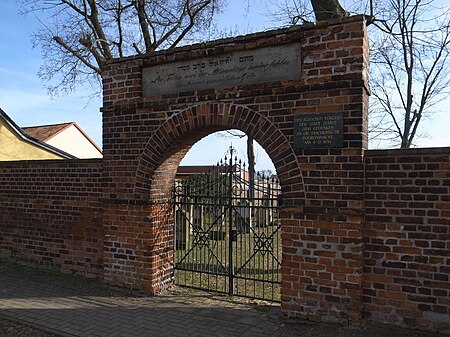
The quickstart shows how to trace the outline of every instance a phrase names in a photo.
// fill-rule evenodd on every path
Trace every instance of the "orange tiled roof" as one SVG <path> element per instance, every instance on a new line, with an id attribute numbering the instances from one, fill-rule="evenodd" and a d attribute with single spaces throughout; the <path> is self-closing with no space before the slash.
<path id="1" fill-rule="evenodd" d="M 22 130 L 30 136 L 43 142 L 47 141 L 65 129 L 75 123 L 69 122 L 67 123 L 56 124 L 50 125 L 35 126 L 27 127 L 22 127 Z"/>
<path id="2" fill-rule="evenodd" d="M 6 121 L 7 124 L 23 139 L 28 142 L 32 143 L 48 150 L 54 153 L 56 153 L 64 158 L 69 159 L 76 159 L 78 158 L 57 148 L 43 142 L 31 136 L 22 130 L 0 107 L 0 118 Z"/>
<path id="3" fill-rule="evenodd" d="M 198 174 L 203 173 L 207 173 L 211 171 L 213 167 L 214 166 L 179 166 L 177 170 L 177 174 L 182 175 Z"/>

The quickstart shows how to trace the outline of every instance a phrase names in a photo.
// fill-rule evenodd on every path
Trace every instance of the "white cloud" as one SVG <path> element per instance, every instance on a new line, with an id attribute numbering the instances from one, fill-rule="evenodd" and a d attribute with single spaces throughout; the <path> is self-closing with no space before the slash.
<path id="1" fill-rule="evenodd" d="M 8 114 L 21 114 L 21 113 L 37 107 L 43 104 L 49 100 L 47 96 L 44 93 L 28 92 L 13 89 L 11 90 L 5 89 L 7 90 L 2 89 L 0 92 L 0 107 Z"/>
<path id="2" fill-rule="evenodd" d="M 0 73 L 8 75 L 14 75 L 14 76 L 18 74 L 18 73 L 9 69 L 3 68 L 0 67 Z"/>

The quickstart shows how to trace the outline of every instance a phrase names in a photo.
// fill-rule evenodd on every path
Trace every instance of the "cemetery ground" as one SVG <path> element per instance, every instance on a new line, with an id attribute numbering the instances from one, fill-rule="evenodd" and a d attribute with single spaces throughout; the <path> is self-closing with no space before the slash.
<path id="1" fill-rule="evenodd" d="M 281 264 L 280 265 L 282 246 L 281 247 L 280 226 L 271 224 L 266 226 L 256 226 L 236 232 L 235 238 L 229 243 L 225 226 L 213 231 L 213 225 L 208 225 L 209 229 L 204 233 L 213 240 L 198 240 L 195 235 L 190 235 L 189 243 L 175 251 L 176 265 L 175 279 L 177 284 L 193 288 L 209 290 L 224 293 L 229 293 L 229 274 L 233 273 L 234 294 L 257 299 L 264 299 L 280 302 Z M 232 247 L 231 251 L 232 257 L 232 272 L 230 272 L 230 244 Z"/>
<path id="2" fill-rule="evenodd" d="M 278 304 L 253 300 L 241 299 L 175 287 L 171 290 L 158 296 L 148 297 L 138 292 L 106 285 L 99 281 L 71 275 L 39 270 L 12 264 L 0 262 L 0 336 L 11 337 L 100 336 L 292 336 L 319 337 L 331 336 L 342 337 L 425 337 L 442 336 L 436 333 L 407 329 L 365 322 L 354 325 L 340 325 L 288 319 L 281 316 Z"/>

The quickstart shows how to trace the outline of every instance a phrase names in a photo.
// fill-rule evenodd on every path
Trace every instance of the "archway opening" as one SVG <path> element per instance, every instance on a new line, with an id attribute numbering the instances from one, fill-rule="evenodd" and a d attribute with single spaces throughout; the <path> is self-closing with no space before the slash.
<path id="1" fill-rule="evenodd" d="M 281 191 L 274 165 L 265 151 L 258 143 L 238 130 L 229 130 L 211 134 L 195 144 L 186 155 L 178 167 L 173 190 L 174 220 L 174 263 L 175 281 L 177 285 L 245 297 L 274 301 L 280 301 L 281 265 L 282 248 L 281 243 L 281 222 L 280 217 Z"/>
<path id="2" fill-rule="evenodd" d="M 275 231 L 277 235 L 281 231 L 280 227 L 288 223 L 291 215 L 304 200 L 303 181 L 295 153 L 286 135 L 279 130 L 270 119 L 246 107 L 232 104 L 211 104 L 207 103 L 193 106 L 173 115 L 155 130 L 147 142 L 138 164 L 133 192 L 136 205 L 142 205 L 143 219 L 149 229 L 142 246 L 151 250 L 143 253 L 151 258 L 145 261 L 147 273 L 141 278 L 145 288 L 149 288 L 154 294 L 173 284 L 174 256 L 175 231 L 174 224 L 174 208 L 169 208 L 173 202 L 174 183 L 179 164 L 193 145 L 210 134 L 219 131 L 237 129 L 251 135 L 266 151 L 273 163 L 282 193 L 277 192 L 273 202 L 276 207 L 280 207 L 278 195 L 282 196 L 282 207 Z M 246 245 L 250 255 L 263 254 L 265 259 L 272 255 L 274 235 L 262 232 L 253 237 L 253 246 Z M 278 260 L 277 269 L 281 263 L 281 249 L 277 248 Z M 278 285 L 281 280 L 281 275 L 276 275 L 272 280 Z M 216 233 L 194 239 L 198 241 L 207 237 L 209 241 Z M 272 291 L 275 301 L 280 292 L 276 289 Z M 214 146 L 212 151 L 218 152 L 218 158 L 223 156 Z M 226 231 L 228 240 L 235 235 Z M 250 261 L 243 269 L 250 269 Z M 224 172 L 220 172 L 216 175 L 225 176 Z M 231 240 L 234 245 L 239 241 Z M 258 252 L 259 246 L 264 252 Z M 238 215 L 227 218 L 241 217 Z M 260 268 L 255 265 L 253 269 Z M 268 272 L 266 268 L 263 274 Z M 282 245 L 280 240 L 277 244 Z M 248 294 L 245 296 L 254 297 Z M 283 251 L 285 246 L 283 241 Z"/>

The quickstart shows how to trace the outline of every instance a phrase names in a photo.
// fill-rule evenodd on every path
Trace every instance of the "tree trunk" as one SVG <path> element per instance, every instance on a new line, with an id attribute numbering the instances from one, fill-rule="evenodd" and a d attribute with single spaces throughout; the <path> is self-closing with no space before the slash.
<path id="1" fill-rule="evenodd" d="M 325 21 L 330 19 L 344 17 L 349 16 L 349 13 L 344 10 L 340 4 L 338 0 L 310 0 L 315 14 L 316 21 Z"/>
<path id="2" fill-rule="evenodd" d="M 249 163 L 248 162 L 249 180 L 249 198 L 252 199 L 254 198 L 254 189 L 255 167 L 255 158 L 253 141 L 253 137 L 247 134 L 247 156 Z"/>

